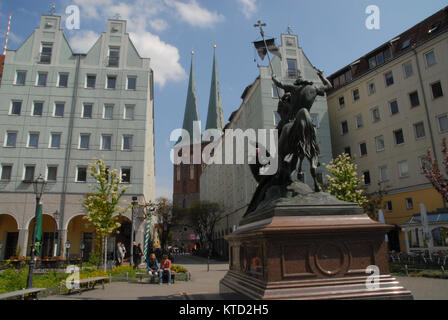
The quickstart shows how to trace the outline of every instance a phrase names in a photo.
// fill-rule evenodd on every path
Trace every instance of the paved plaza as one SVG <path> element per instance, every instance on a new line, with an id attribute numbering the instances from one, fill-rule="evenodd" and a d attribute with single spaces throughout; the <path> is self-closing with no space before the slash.
<path id="1" fill-rule="evenodd" d="M 209 273 L 207 270 L 207 260 L 203 258 L 194 256 L 177 256 L 175 259 L 175 264 L 180 264 L 186 267 L 191 274 L 191 280 L 187 282 L 183 281 L 178 281 L 171 285 L 164 284 L 162 285 L 136 281 L 124 282 L 114 282 L 106 285 L 104 291 L 99 285 L 95 290 L 84 291 L 80 294 L 49 296 L 41 300 L 205 300 L 218 300 L 222 299 L 219 294 L 219 282 L 225 275 L 228 269 L 228 263 L 211 260 Z M 448 300 L 448 280 L 427 278 L 403 277 L 396 277 L 403 286 L 412 292 L 416 300 Z"/>

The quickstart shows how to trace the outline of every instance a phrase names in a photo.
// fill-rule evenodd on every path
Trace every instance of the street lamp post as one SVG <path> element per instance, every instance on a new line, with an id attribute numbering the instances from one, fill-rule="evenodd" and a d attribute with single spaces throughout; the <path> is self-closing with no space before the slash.
<path id="1" fill-rule="evenodd" d="M 132 202 L 131 221 L 131 235 L 130 254 L 130 266 L 134 267 L 133 266 L 133 251 L 134 233 L 134 219 L 135 209 L 138 204 L 137 198 L 138 197 L 134 196 L 132 198 Z"/>
<path id="2" fill-rule="evenodd" d="M 34 220 L 34 229 L 32 241 L 32 245 L 30 261 L 28 277 L 27 278 L 27 289 L 32 288 L 33 273 L 35 266 L 35 252 L 37 225 L 39 210 L 40 201 L 43 193 L 46 182 L 41 174 L 37 179 L 33 181 L 34 192 L 36 197 L 35 217 Z"/>
<path id="3" fill-rule="evenodd" d="M 83 243 L 82 241 L 80 245 L 81 253 L 81 259 L 80 264 L 81 264 L 80 266 L 82 270 L 83 255 L 85 247 L 84 241 Z"/>
<path id="4" fill-rule="evenodd" d="M 67 260 L 68 264 L 70 264 L 69 255 L 69 250 L 71 246 L 71 244 L 69 240 L 67 240 L 65 244 L 66 249 L 67 251 L 66 256 L 67 254 Z"/>

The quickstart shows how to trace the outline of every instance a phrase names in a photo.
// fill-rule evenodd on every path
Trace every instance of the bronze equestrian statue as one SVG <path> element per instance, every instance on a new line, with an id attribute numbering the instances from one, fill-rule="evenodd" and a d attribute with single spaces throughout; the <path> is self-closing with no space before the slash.
<path id="1" fill-rule="evenodd" d="M 310 161 L 311 172 L 314 182 L 314 192 L 320 192 L 321 191 L 316 178 L 316 171 L 319 164 L 318 158 L 319 154 L 319 147 L 317 141 L 317 130 L 313 122 L 310 114 L 310 110 L 317 96 L 325 96 L 326 92 L 332 89 L 332 85 L 323 75 L 322 71 L 318 70 L 317 74 L 322 82 L 322 84 L 317 84 L 303 79 L 300 73 L 293 85 L 286 84 L 279 82 L 273 75 L 272 79 L 275 85 L 285 91 L 285 95 L 280 99 L 277 112 L 280 114 L 281 119 L 277 126 L 279 138 L 278 149 L 278 154 L 279 168 L 276 174 L 271 176 L 261 176 L 258 171 L 262 166 L 259 162 L 250 165 L 252 173 L 259 184 L 245 215 L 255 210 L 260 203 L 264 200 L 266 191 L 273 186 L 281 186 L 283 191 L 292 182 L 291 177 L 292 172 L 296 169 L 297 163 L 300 160 L 298 168 L 297 179 L 303 180 L 302 163 L 305 157 Z M 257 145 L 257 149 L 263 147 Z"/>

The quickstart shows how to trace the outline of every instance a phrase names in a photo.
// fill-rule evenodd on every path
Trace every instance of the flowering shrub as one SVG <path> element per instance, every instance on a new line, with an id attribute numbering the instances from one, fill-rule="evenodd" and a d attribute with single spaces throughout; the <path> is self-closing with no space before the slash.
<path id="1" fill-rule="evenodd" d="M 357 166 L 348 154 L 343 153 L 331 161 L 330 164 L 326 166 L 327 170 L 332 174 L 332 177 L 327 174 L 328 184 L 328 192 L 337 198 L 344 201 L 356 203 L 361 206 L 368 201 L 362 190 L 358 188 L 362 180 L 357 175 Z"/>

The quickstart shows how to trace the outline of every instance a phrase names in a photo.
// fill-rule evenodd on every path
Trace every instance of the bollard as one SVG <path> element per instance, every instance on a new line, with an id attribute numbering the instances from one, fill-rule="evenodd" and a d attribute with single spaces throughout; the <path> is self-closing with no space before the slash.
<path id="1" fill-rule="evenodd" d="M 129 274 L 130 273 L 126 272 L 126 278 L 128 282 L 129 278 L 129 276 L 128 278 Z"/>
<path id="2" fill-rule="evenodd" d="M 109 273 L 109 284 L 111 284 L 111 273 Z"/>
<path id="3" fill-rule="evenodd" d="M 443 277 L 445 275 L 445 271 L 444 266 L 441 266 L 442 273 Z"/>
<path id="4" fill-rule="evenodd" d="M 406 263 L 405 268 L 406 276 L 408 276 L 408 266 Z"/>

